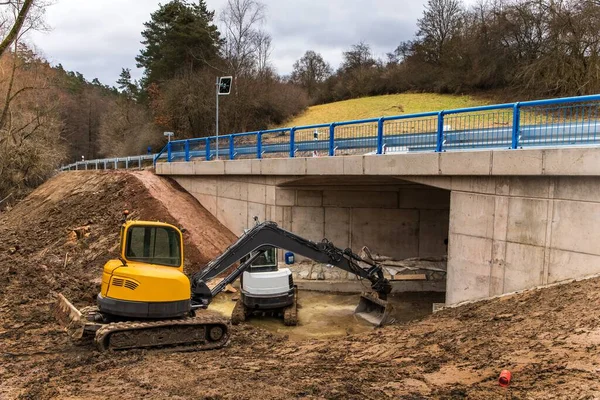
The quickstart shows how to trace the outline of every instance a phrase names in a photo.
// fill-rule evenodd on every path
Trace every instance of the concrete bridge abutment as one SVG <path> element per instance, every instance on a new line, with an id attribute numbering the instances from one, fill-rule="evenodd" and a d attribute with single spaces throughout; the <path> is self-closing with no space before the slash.
<path id="1" fill-rule="evenodd" d="M 598 237 L 600 224 L 600 177 L 587 176 L 583 177 L 568 176 L 552 177 L 453 177 L 444 182 L 432 182 L 430 178 L 414 179 L 424 184 L 428 182 L 451 190 L 451 206 L 449 232 L 447 303 L 452 304 L 479 298 L 484 298 L 600 273 L 600 249 Z"/>

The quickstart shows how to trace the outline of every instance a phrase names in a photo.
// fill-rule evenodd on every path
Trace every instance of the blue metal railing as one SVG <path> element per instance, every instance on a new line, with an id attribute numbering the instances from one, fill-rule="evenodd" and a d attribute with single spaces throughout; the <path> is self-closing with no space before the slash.
<path id="1" fill-rule="evenodd" d="M 427 151 L 441 152 L 457 150 L 494 149 L 515 149 L 538 146 L 600 145 L 600 94 L 596 95 L 502 104 L 346 121 L 232 134 L 217 138 L 213 136 L 171 141 L 157 155 L 150 155 L 86 161 L 63 166 L 63 170 L 76 169 L 121 168 L 141 167 L 144 160 L 167 161 L 213 160 L 217 158 L 217 139 L 219 143 L 219 159 L 258 159 L 270 157 L 282 157 L 331 156 L 361 154 L 377 155 L 391 153 Z"/>
<path id="2" fill-rule="evenodd" d="M 219 137 L 219 158 L 231 160 L 249 158 L 260 159 L 266 157 L 292 157 L 318 155 L 382 154 L 401 152 L 428 151 L 442 152 L 455 150 L 504 148 L 513 149 L 535 146 L 559 146 L 600 144 L 600 95 L 585 96 L 501 104 L 467 108 L 337 122 L 233 134 Z M 156 156 L 154 161 L 188 161 L 194 159 L 214 160 L 216 156 L 214 144 L 216 137 L 172 141 Z M 204 148 L 192 145 L 198 141 L 204 141 Z"/>

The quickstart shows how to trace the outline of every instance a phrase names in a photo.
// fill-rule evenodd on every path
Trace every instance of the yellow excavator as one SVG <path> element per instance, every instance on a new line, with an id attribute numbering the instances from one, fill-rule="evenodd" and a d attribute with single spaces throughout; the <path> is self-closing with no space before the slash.
<path id="1" fill-rule="evenodd" d="M 120 253 L 118 259 L 108 261 L 103 268 L 101 290 L 97 297 L 97 305 L 78 310 L 60 293 L 54 315 L 66 326 L 69 333 L 75 340 L 92 336 L 99 351 L 142 348 L 169 348 L 175 350 L 203 350 L 223 347 L 229 339 L 230 320 L 206 310 L 213 298 L 251 266 L 253 262 L 271 248 L 281 248 L 314 260 L 341 268 L 371 282 L 374 293 L 364 293 L 356 312 L 374 315 L 378 325 L 384 325 L 389 321 L 390 308 L 385 300 L 392 287 L 379 266 L 365 261 L 348 249 L 341 250 L 326 240 L 317 243 L 302 238 L 277 226 L 275 222 L 264 222 L 247 231 L 224 252 L 212 261 L 203 269 L 189 278 L 183 273 L 184 251 L 182 231 L 175 226 L 159 222 L 129 221 L 125 218 L 120 234 Z M 206 283 L 228 271 L 227 275 L 211 288 Z M 296 314 L 296 297 L 285 312 Z M 296 295 L 292 287 L 289 293 Z"/>

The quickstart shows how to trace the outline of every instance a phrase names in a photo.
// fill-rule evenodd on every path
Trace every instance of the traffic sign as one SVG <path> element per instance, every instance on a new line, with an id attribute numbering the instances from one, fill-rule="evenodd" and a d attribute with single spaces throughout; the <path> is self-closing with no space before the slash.
<path id="1" fill-rule="evenodd" d="M 231 91 L 232 82 L 233 78 L 230 76 L 226 77 L 222 77 L 219 79 L 219 83 L 218 94 L 221 95 L 229 95 Z"/>

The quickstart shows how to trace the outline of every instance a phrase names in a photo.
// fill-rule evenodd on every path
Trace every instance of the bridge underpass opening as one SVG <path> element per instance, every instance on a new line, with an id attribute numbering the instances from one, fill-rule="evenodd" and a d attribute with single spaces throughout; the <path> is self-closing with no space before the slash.
<path id="1" fill-rule="evenodd" d="M 393 177 L 324 177 L 312 176 L 280 183 L 276 189 L 278 198 L 287 202 L 275 215 L 282 217 L 275 221 L 297 234 L 315 241 L 325 238 L 341 248 L 351 248 L 355 253 L 363 255 L 362 250 L 365 245 L 373 254 L 392 258 L 384 267 L 396 293 L 421 293 L 421 296 L 403 296 L 411 302 L 443 302 L 446 288 L 446 273 L 441 270 L 447 269 L 448 237 L 450 213 L 450 191 L 410 182 Z M 353 276 L 338 270 L 300 260 L 294 267 L 295 276 L 307 289 L 322 288 L 333 291 L 345 291 L 360 290 L 360 285 Z"/>

